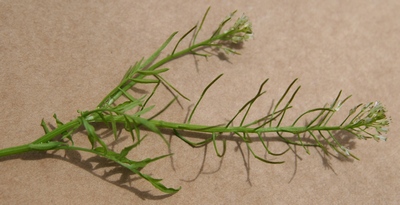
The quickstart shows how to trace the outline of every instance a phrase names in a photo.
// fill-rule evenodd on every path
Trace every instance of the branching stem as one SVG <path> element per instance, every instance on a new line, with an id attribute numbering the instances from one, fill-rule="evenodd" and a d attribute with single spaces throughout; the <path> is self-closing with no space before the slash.
<path id="1" fill-rule="evenodd" d="M 336 131 L 345 131 L 351 136 L 355 136 L 360 139 L 387 140 L 381 133 L 387 133 L 389 122 L 386 116 L 386 110 L 380 102 L 372 102 L 364 105 L 360 104 L 352 109 L 340 125 L 329 125 L 328 123 L 349 97 L 340 101 L 341 91 L 330 106 L 311 109 L 303 113 L 288 126 L 283 120 L 301 86 L 299 86 L 292 92 L 292 88 L 297 79 L 292 82 L 269 114 L 260 118 L 247 122 L 252 105 L 264 94 L 263 87 L 268 80 L 263 82 L 255 96 L 245 103 L 228 123 L 213 126 L 191 123 L 192 118 L 200 103 L 207 91 L 222 75 L 218 76 L 205 88 L 190 114 L 186 123 L 178 123 L 155 119 L 174 102 L 178 96 L 187 98 L 161 75 L 170 69 L 161 67 L 167 63 L 188 54 L 208 57 L 211 53 L 201 53 L 204 49 L 221 50 L 231 54 L 239 54 L 229 45 L 242 43 L 252 37 L 252 31 L 251 24 L 246 16 L 241 17 L 227 30 L 223 31 L 224 26 L 230 21 L 235 12 L 222 21 L 211 37 L 196 44 L 197 37 L 202 27 L 208 13 L 208 9 L 200 24 L 193 27 L 180 38 L 170 54 L 158 61 L 156 60 L 173 39 L 177 32 L 173 33 L 161 46 L 158 50 L 147 59 L 143 58 L 128 69 L 121 81 L 93 110 L 79 112 L 80 116 L 73 120 L 64 124 L 54 115 L 57 127 L 51 130 L 42 119 L 41 124 L 45 132 L 43 136 L 30 143 L 0 150 L 0 157 L 33 151 L 60 150 L 75 150 L 94 154 L 112 161 L 136 174 L 146 180 L 159 190 L 168 194 L 176 193 L 179 189 L 165 187 L 160 180 L 141 172 L 141 169 L 150 163 L 171 155 L 168 154 L 153 158 L 149 158 L 139 161 L 135 161 L 128 158 L 128 153 L 142 142 L 147 135 L 141 137 L 141 131 L 145 129 L 159 136 L 169 146 L 168 142 L 160 130 L 169 129 L 181 140 L 193 147 L 199 147 L 212 142 L 217 155 L 221 158 L 226 152 L 226 138 L 222 138 L 222 134 L 228 134 L 235 137 L 243 142 L 254 157 L 266 163 L 279 164 L 284 162 L 271 160 L 258 156 L 251 146 L 252 140 L 251 135 L 256 135 L 269 155 L 276 157 L 284 154 L 294 146 L 302 146 L 308 154 L 310 146 L 320 147 L 326 154 L 329 146 L 343 156 L 356 158 L 340 141 L 335 135 Z M 102 137 L 97 134 L 94 123 L 104 123 L 111 129 L 116 141 L 118 139 L 117 124 L 122 125 L 131 137 L 133 143 L 124 148 L 118 153 L 103 141 Z M 153 109 L 155 105 L 147 106 L 160 84 L 166 86 L 174 95 L 172 100 L 163 108 L 150 117 L 145 117 L 147 112 Z M 269 150 L 267 137 L 262 137 L 264 133 L 275 133 L 282 142 L 288 144 L 289 148 L 280 153 L 274 153 Z M 149 96 L 134 97 L 130 89 L 139 84 L 153 84 L 154 88 Z M 86 132 L 91 147 L 74 145 L 73 136 L 79 128 L 83 128 Z M 181 135 L 180 131 L 209 134 L 208 138 L 200 142 L 193 142 Z M 195 34 L 188 47 L 178 52 L 178 45 L 194 30 Z M 305 126 L 296 126 L 300 120 L 314 113 L 318 114 Z M 219 153 L 216 143 L 221 137 L 223 141 L 223 150 Z M 119 104 L 115 103 L 121 97 L 125 97 L 125 101 Z M 293 138 L 288 138 L 283 134 L 292 134 Z M 127 111 L 137 110 L 133 114 Z M 304 140 L 308 136 L 311 140 Z M 243 119 L 237 119 L 240 115 Z"/>

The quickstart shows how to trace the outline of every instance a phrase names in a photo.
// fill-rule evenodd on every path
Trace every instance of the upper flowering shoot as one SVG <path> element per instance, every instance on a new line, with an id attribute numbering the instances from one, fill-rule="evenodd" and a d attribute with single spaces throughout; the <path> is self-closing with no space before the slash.
<path id="1" fill-rule="evenodd" d="M 249 22 L 249 20 L 247 16 L 243 15 L 239 18 L 238 18 L 234 25 L 224 32 L 224 36 L 221 40 L 230 42 L 236 44 L 241 43 L 251 38 L 252 38 L 253 35 L 251 22 Z M 228 17 L 231 18 L 231 17 L 232 16 Z"/>
<path id="2" fill-rule="evenodd" d="M 359 113 L 353 118 L 348 126 L 351 132 L 353 132 L 357 137 L 362 138 L 369 138 L 371 137 L 377 140 L 386 140 L 386 137 L 383 136 L 382 133 L 387 133 L 388 131 L 389 120 L 386 115 L 386 110 L 380 102 L 371 102 L 362 107 Z M 374 134 L 369 131 L 370 128 L 375 129 L 377 134 Z M 354 113 L 354 109 L 349 112 Z"/>
<path id="3" fill-rule="evenodd" d="M 240 44 L 247 40 L 251 39 L 253 36 L 252 26 L 247 16 L 243 15 L 239 18 L 237 20 L 228 30 L 222 31 L 222 30 L 226 23 L 230 21 L 236 12 L 233 12 L 222 21 L 219 26 L 217 30 L 216 30 L 211 38 L 212 41 L 218 41 L 210 45 L 215 48 L 224 50 L 227 53 L 240 54 L 235 50 L 233 49 L 234 45 Z"/>

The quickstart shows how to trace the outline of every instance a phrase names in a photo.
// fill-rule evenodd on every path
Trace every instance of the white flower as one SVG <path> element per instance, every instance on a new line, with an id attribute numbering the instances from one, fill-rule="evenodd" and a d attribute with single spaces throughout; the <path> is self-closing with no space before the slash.
<path id="1" fill-rule="evenodd" d="M 388 133 L 388 126 L 390 121 L 387 117 L 385 107 L 381 103 L 377 101 L 378 102 L 373 102 L 366 104 L 351 122 L 353 131 L 355 131 L 356 135 L 360 138 L 370 138 L 372 137 L 377 140 L 386 141 L 386 137 L 382 136 L 381 133 Z M 376 135 L 368 131 L 370 129 L 375 129 Z M 349 112 L 351 114 L 355 112 L 355 108 Z"/>
<path id="2" fill-rule="evenodd" d="M 243 15 L 239 18 L 238 18 L 234 25 L 224 32 L 224 34 L 227 34 L 225 38 L 224 38 L 221 40 L 229 41 L 236 44 L 250 39 L 253 37 L 252 26 L 252 25 L 247 16 Z"/>
<path id="3" fill-rule="evenodd" d="M 347 156 L 350 156 L 350 153 L 348 149 L 343 146 L 339 147 L 345 152 Z"/>
<path id="4" fill-rule="evenodd" d="M 380 140 L 382 141 L 386 141 L 387 139 L 387 138 L 381 135 L 376 135 L 375 137 Z"/>

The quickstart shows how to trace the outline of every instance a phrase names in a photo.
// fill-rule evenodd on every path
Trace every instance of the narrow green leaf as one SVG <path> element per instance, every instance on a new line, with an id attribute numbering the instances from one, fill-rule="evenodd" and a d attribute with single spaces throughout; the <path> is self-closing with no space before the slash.
<path id="1" fill-rule="evenodd" d="M 146 106 L 149 101 L 153 96 L 155 92 L 160 84 L 160 82 L 158 82 L 154 87 L 151 93 L 148 98 L 147 98 L 143 104 L 141 109 L 145 109 L 143 108 L 146 107 Z"/>
<path id="2" fill-rule="evenodd" d="M 74 142 L 72 138 L 72 134 L 73 130 L 72 130 L 68 132 L 66 131 L 60 134 L 62 134 L 62 139 L 65 139 L 66 138 L 70 140 L 73 146 L 74 144 Z M 56 121 L 57 127 L 64 125 L 64 123 L 60 121 L 55 113 L 54 112 L 53 117 Z"/>
<path id="3" fill-rule="evenodd" d="M 304 148 L 307 154 L 310 154 L 309 149 L 306 147 L 301 139 L 300 134 L 296 133 L 298 134 L 295 134 L 297 137 L 301 146 Z"/>
<path id="4" fill-rule="evenodd" d="M 169 194 L 173 194 L 178 192 L 181 188 L 180 186 L 178 189 L 173 188 L 169 188 L 164 185 L 161 182 L 160 184 L 161 179 L 156 179 L 151 177 L 151 176 L 144 174 L 141 173 L 141 176 L 148 181 L 156 188 L 165 193 Z"/>
<path id="5" fill-rule="evenodd" d="M 204 146 L 206 144 L 207 144 L 213 140 L 213 138 L 211 137 L 206 139 L 206 140 L 199 142 L 194 142 L 190 141 L 184 137 L 175 129 L 173 129 L 174 134 L 183 141 L 189 145 L 194 148 Z"/>
<path id="6" fill-rule="evenodd" d="M 326 125 L 331 118 L 334 114 L 335 113 L 337 108 L 334 107 L 336 107 L 342 92 L 343 91 L 340 91 L 337 96 L 333 103 L 332 103 L 331 107 L 330 107 L 332 111 L 327 113 L 324 118 L 320 122 L 322 126 L 326 126 Z M 344 99 L 347 100 L 347 99 L 348 98 Z"/>
<path id="7" fill-rule="evenodd" d="M 44 118 L 43 120 L 42 118 L 41 125 L 44 130 L 45 134 L 49 133 L 50 131 L 45 121 L 44 122 Z"/>
<path id="8" fill-rule="evenodd" d="M 267 146 L 262 138 L 261 133 L 257 133 L 259 138 L 261 142 L 268 154 L 270 154 L 274 156 L 280 156 L 284 154 L 291 149 L 289 149 L 289 148 L 284 151 L 281 153 L 274 153 L 269 150 L 268 146 Z M 284 161 L 281 162 L 284 163 Z"/>
<path id="9" fill-rule="evenodd" d="M 133 143 L 135 140 L 135 135 L 133 133 L 133 129 L 131 125 L 131 123 L 134 123 L 134 120 L 128 115 L 124 114 L 123 116 L 125 120 L 125 130 L 127 130 L 130 134 L 132 138 Z"/>
<path id="10" fill-rule="evenodd" d="M 305 112 L 300 115 L 297 118 L 292 124 L 291 126 L 295 126 L 296 123 L 303 117 L 308 114 L 318 111 L 320 111 L 320 112 L 309 124 L 308 122 L 308 126 L 310 126 L 322 116 L 325 111 L 331 112 L 330 111 L 332 110 L 329 108 L 314 108 L 316 109 L 312 109 Z"/>
<path id="11" fill-rule="evenodd" d="M 237 11 L 235 9 L 235 11 L 231 13 L 228 17 L 226 17 L 224 21 L 221 22 L 218 28 L 213 34 L 211 37 L 212 38 L 213 38 L 219 35 L 222 29 L 226 23 L 230 21 L 233 16 Z"/>
<path id="12" fill-rule="evenodd" d="M 139 74 L 148 75 L 155 75 L 165 72 L 169 70 L 168 68 L 161 68 L 163 69 L 150 70 L 152 71 L 148 70 L 142 70 L 138 71 Z"/>
<path id="13" fill-rule="evenodd" d="M 283 110 L 281 110 L 283 109 L 279 110 L 274 113 L 269 114 L 254 121 L 250 123 L 243 126 L 244 127 L 248 127 L 262 122 L 263 123 L 256 128 L 254 129 L 256 130 L 263 127 L 267 124 L 274 120 L 278 117 L 279 117 Z M 290 105 L 289 107 L 285 109 L 289 109 L 292 108 Z"/>
<path id="14" fill-rule="evenodd" d="M 322 144 L 315 135 L 312 131 L 308 131 L 308 132 L 310 135 L 311 136 L 312 136 L 316 143 L 318 147 L 320 147 L 325 153 L 329 153 L 328 152 L 325 146 L 322 145 Z"/>
<path id="15" fill-rule="evenodd" d="M 139 145 L 141 141 L 143 141 L 146 137 L 147 135 L 144 136 L 144 137 L 138 140 L 139 141 L 134 144 L 130 146 L 124 148 L 120 153 L 118 157 L 120 159 L 122 159 L 126 157 L 127 155 L 131 150 Z"/>
<path id="16" fill-rule="evenodd" d="M 205 13 L 199 26 L 193 38 L 191 45 L 194 45 L 196 42 L 197 37 L 199 33 L 201 30 L 206 18 L 211 7 L 208 7 L 208 8 Z"/>
<path id="17" fill-rule="evenodd" d="M 137 124 L 142 125 L 149 129 L 151 131 L 159 135 L 164 141 L 167 145 L 168 147 L 170 146 L 168 142 L 157 127 L 156 125 L 145 119 L 140 117 L 133 117 L 134 120 Z"/>
<path id="18" fill-rule="evenodd" d="M 148 119 L 150 120 L 156 117 L 162 113 L 172 105 L 172 103 L 176 101 L 178 96 L 175 96 L 170 102 L 159 111 L 155 114 L 149 118 Z"/>
<path id="19" fill-rule="evenodd" d="M 144 68 L 146 67 L 158 57 L 162 51 L 170 42 L 177 33 L 178 32 L 174 32 L 161 46 L 158 50 L 145 61 L 141 67 Z"/>
<path id="20" fill-rule="evenodd" d="M 139 124 L 143 125 L 147 128 L 153 132 L 159 134 L 157 133 L 161 133 L 157 127 L 149 121 L 143 118 L 139 117 L 133 117 L 134 121 Z"/>
<path id="21" fill-rule="evenodd" d="M 111 117 L 109 118 L 110 120 L 112 131 L 114 136 L 114 140 L 117 140 L 118 138 L 117 131 L 117 127 L 116 122 L 114 118 L 114 115 L 111 111 L 110 114 Z"/>
<path id="22" fill-rule="evenodd" d="M 267 83 L 269 79 L 265 79 L 267 80 L 264 80 L 262 84 L 261 84 L 257 93 L 253 99 L 249 101 L 248 107 L 241 121 L 240 126 L 242 126 L 251 108 L 254 103 L 259 97 L 265 93 L 266 92 L 262 92 L 262 90 L 265 84 Z"/>
<path id="23" fill-rule="evenodd" d="M 142 104 L 142 99 L 145 97 L 143 97 L 138 100 L 134 101 L 126 101 L 122 103 L 115 107 L 114 107 L 113 111 L 119 114 L 125 113 L 125 112 L 134 108 L 138 106 L 141 106 Z"/>
<path id="24" fill-rule="evenodd" d="M 130 94 L 125 91 L 119 87 L 118 88 L 124 95 L 126 97 L 132 102 L 138 101 L 139 100 L 135 98 Z"/>
<path id="25" fill-rule="evenodd" d="M 223 143 L 223 150 L 221 155 L 218 151 L 218 149 L 216 143 L 216 133 L 212 133 L 212 139 L 214 147 L 215 150 L 218 157 L 223 157 L 226 151 L 226 141 L 224 138 Z"/>
<path id="26" fill-rule="evenodd" d="M 176 193 L 177 192 L 182 188 L 179 187 L 178 189 L 170 188 L 167 187 L 161 183 L 162 179 L 157 179 L 145 174 L 141 173 L 138 169 L 142 168 L 148 164 L 149 163 L 165 157 L 170 156 L 171 155 L 164 155 L 156 158 L 150 159 L 146 159 L 140 162 L 135 162 L 131 161 L 127 163 L 122 162 L 122 161 L 115 158 L 113 158 L 115 157 L 105 156 L 112 160 L 125 167 L 132 171 L 133 173 L 137 174 L 141 177 L 149 182 L 156 188 L 165 193 L 172 194 Z"/>
<path id="27" fill-rule="evenodd" d="M 243 105 L 231 120 L 227 123 L 226 127 L 229 127 L 240 113 L 247 107 L 249 106 L 249 109 L 251 106 L 254 102 L 257 99 L 266 92 L 259 92 L 261 91 L 263 86 L 268 80 L 267 78 L 261 85 L 259 90 L 257 94 L 250 100 Z M 240 125 L 242 126 L 243 122 L 246 117 L 249 110 L 248 108 L 246 112 L 246 113 L 243 118 Z"/>
<path id="28" fill-rule="evenodd" d="M 103 147 L 98 147 L 94 149 L 95 152 L 99 152 L 99 153 L 103 154 L 107 153 L 107 150 Z"/>
<path id="29" fill-rule="evenodd" d="M 94 130 L 94 129 L 86 120 L 82 118 L 82 122 L 84 126 L 88 133 L 88 138 L 91 144 L 92 148 L 92 150 L 95 146 L 95 144 L 96 140 L 94 134 L 93 136 Z"/>
<path id="30" fill-rule="evenodd" d="M 238 132 L 234 132 L 234 134 L 235 134 L 241 138 L 245 143 L 250 143 L 250 141 L 249 140 L 244 137 L 246 136 L 244 136 Z"/>
<path id="31" fill-rule="evenodd" d="M 298 92 L 300 90 L 301 86 L 298 86 L 296 90 L 293 93 L 291 97 L 286 104 L 284 108 L 285 108 L 289 107 L 295 96 Z M 281 123 L 285 115 L 286 111 L 286 109 L 284 109 L 284 110 L 279 121 L 277 125 L 276 125 L 277 127 L 280 126 Z M 287 88 L 290 89 L 290 88 L 291 87 Z"/>
<path id="32" fill-rule="evenodd" d="M 155 83 L 159 83 L 159 80 L 155 79 L 144 79 L 136 78 L 132 78 L 131 80 L 138 83 L 147 84 Z"/>
<path id="33" fill-rule="evenodd" d="M 197 108 L 200 102 L 209 88 L 221 77 L 222 77 L 223 74 L 220 74 L 219 76 L 214 79 L 211 83 L 209 83 L 203 91 L 199 99 L 196 103 L 192 111 L 189 116 L 188 120 L 187 121 L 188 125 L 190 123 L 195 111 L 196 111 Z"/>
<path id="34" fill-rule="evenodd" d="M 156 105 L 151 105 L 153 106 L 147 107 L 137 112 L 132 116 L 137 117 L 141 117 L 139 116 L 148 112 L 154 108 L 155 106 Z"/>
<path id="35" fill-rule="evenodd" d="M 178 46 L 184 38 L 194 30 L 197 28 L 197 25 L 196 25 L 193 27 L 180 38 L 176 44 L 171 54 L 169 55 L 174 55 L 175 52 Z"/>
<path id="36" fill-rule="evenodd" d="M 107 146 L 100 138 L 96 133 L 94 127 L 85 119 L 81 118 L 84 126 L 85 128 L 88 133 L 88 138 L 92 146 L 92 149 L 96 147 L 95 146 L 96 141 L 99 142 L 102 147 L 106 150 L 107 150 Z"/>
<path id="37" fill-rule="evenodd" d="M 185 96 L 171 84 L 159 75 L 155 75 L 155 77 L 159 80 L 168 88 L 170 88 L 180 95 L 180 96 L 189 101 L 191 100 Z"/>
<path id="38" fill-rule="evenodd" d="M 153 158 L 147 158 L 143 160 L 132 163 L 131 166 L 132 168 L 139 169 L 143 168 L 149 164 L 150 163 L 161 159 L 172 155 L 173 154 L 165 154 L 167 155 L 163 155 Z"/>
<path id="39" fill-rule="evenodd" d="M 56 121 L 56 124 L 59 126 L 65 124 L 63 123 L 58 119 L 56 114 L 54 112 L 53 117 Z"/>
<path id="40" fill-rule="evenodd" d="M 120 81 L 123 82 L 130 78 L 137 73 L 140 67 L 141 67 L 141 63 L 143 62 L 144 58 L 143 58 L 139 61 L 135 62 L 135 64 L 128 69 L 128 70 L 123 77 L 124 78 Z"/>
<path id="41" fill-rule="evenodd" d="M 291 88 L 298 79 L 296 77 L 296 79 L 292 81 L 292 82 L 285 91 L 284 93 L 278 101 L 274 108 L 274 110 L 272 112 L 272 117 L 273 115 L 276 111 L 278 108 L 280 104 L 286 96 Z M 285 113 L 285 109 L 284 112 L 281 114 L 284 115 Z M 272 126 L 272 122 L 271 120 L 270 126 Z"/>
<path id="42" fill-rule="evenodd" d="M 248 149 L 252 154 L 255 158 L 263 162 L 271 164 L 280 164 L 284 163 L 283 161 L 279 161 L 277 162 L 264 159 L 255 154 L 253 150 L 251 148 L 249 144 L 249 143 L 246 142 L 247 147 Z"/>

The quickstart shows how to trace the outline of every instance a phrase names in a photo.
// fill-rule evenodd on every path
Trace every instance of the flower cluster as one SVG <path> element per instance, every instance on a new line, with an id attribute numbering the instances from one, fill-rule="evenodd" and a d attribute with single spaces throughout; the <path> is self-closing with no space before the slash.
<path id="1" fill-rule="evenodd" d="M 386 140 L 386 137 L 383 136 L 382 133 L 387 133 L 388 131 L 389 120 L 386 115 L 386 110 L 384 106 L 379 102 L 372 102 L 367 104 L 361 109 L 361 110 L 353 119 L 351 122 L 352 125 L 359 128 L 361 132 L 370 136 L 377 140 Z M 368 132 L 367 129 L 368 129 L 373 127 L 378 134 L 373 134 Z"/>
<path id="2" fill-rule="evenodd" d="M 247 16 L 243 15 L 235 22 L 235 24 L 234 25 L 224 32 L 224 34 L 226 34 L 223 39 L 224 40 L 228 41 L 235 44 L 241 43 L 252 38 L 253 37 L 252 26 Z"/>

